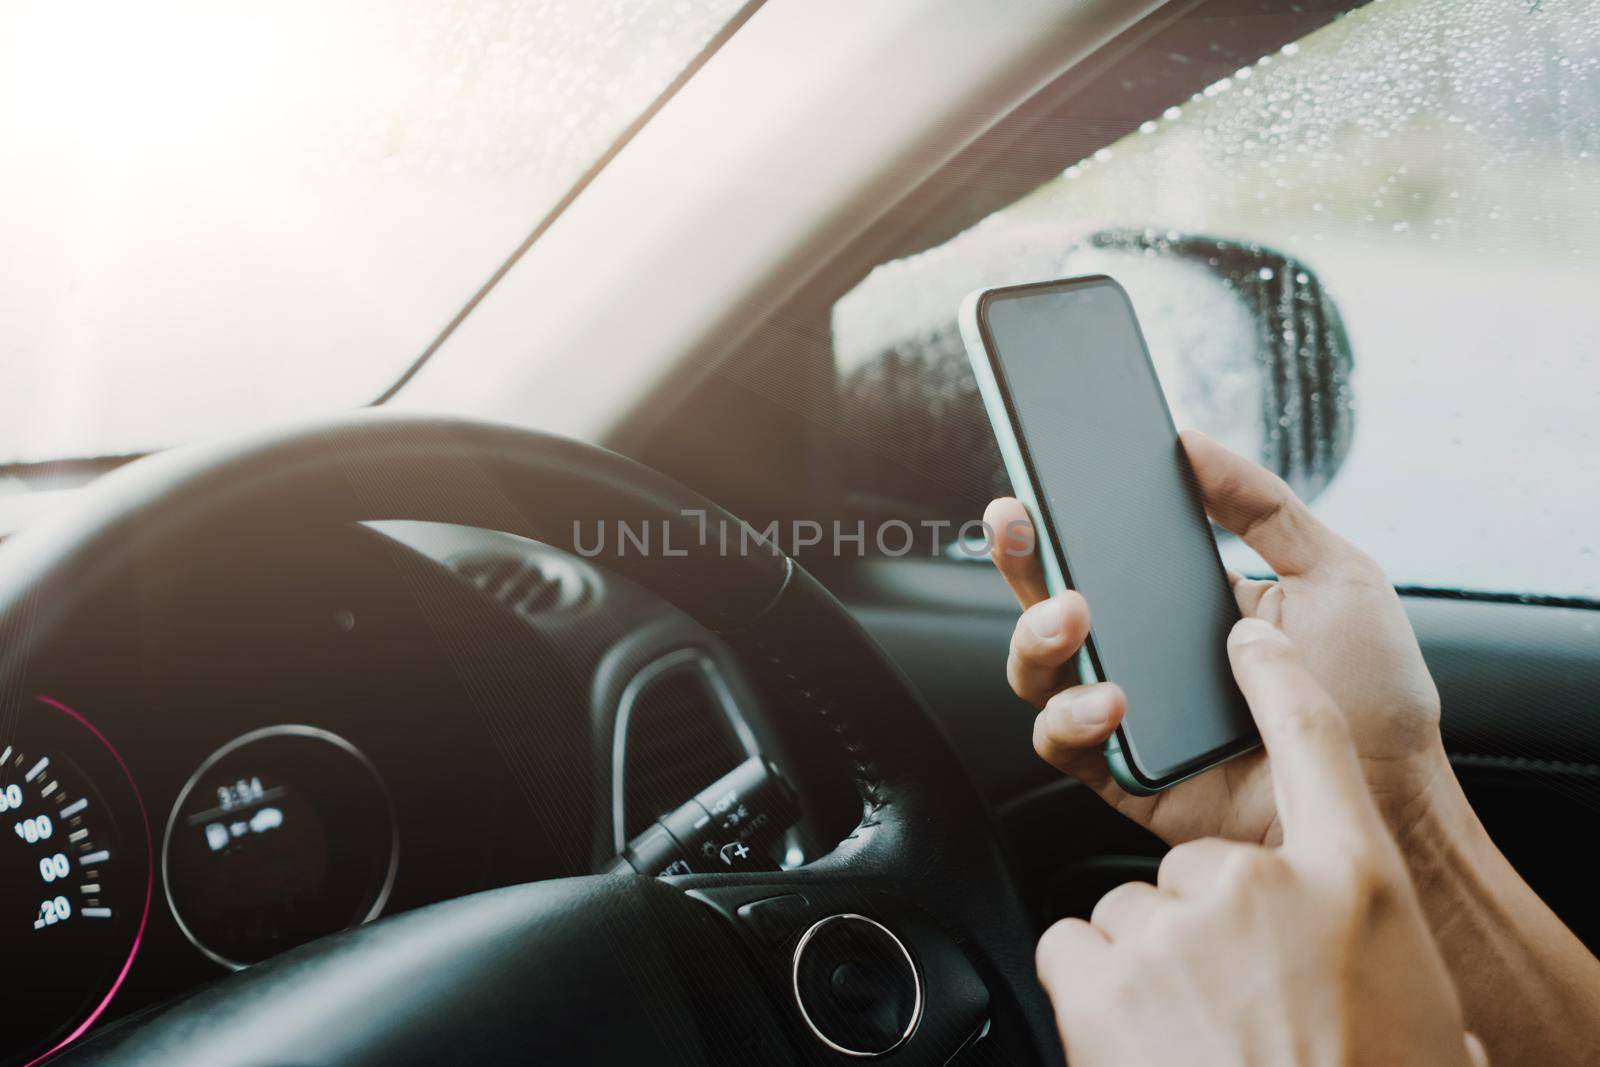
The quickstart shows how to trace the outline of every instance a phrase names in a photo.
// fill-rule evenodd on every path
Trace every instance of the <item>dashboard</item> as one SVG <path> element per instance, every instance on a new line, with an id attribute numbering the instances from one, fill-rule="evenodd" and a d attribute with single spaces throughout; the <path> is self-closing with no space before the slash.
<path id="1" fill-rule="evenodd" d="M 723 645 L 684 615 L 639 589 L 574 557 L 517 537 L 462 527 L 399 521 L 308 532 L 285 519 L 241 542 L 193 544 L 158 557 L 140 556 L 27 672 L 28 690 L 0 699 L 0 905 L 6 918 L 0 941 L 13 982 L 0 1008 L 0 1065 L 29 1064 L 128 1015 L 179 997 L 220 976 L 379 917 L 497 886 L 604 870 L 639 829 L 770 745 L 754 695 Z M 774 864 L 797 865 L 815 848 L 816 824 L 805 823 L 771 845 Z"/>

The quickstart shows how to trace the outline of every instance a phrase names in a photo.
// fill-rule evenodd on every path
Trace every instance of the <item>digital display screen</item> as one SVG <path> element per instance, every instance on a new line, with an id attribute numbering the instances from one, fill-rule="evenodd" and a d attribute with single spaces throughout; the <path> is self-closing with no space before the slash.
<path id="1" fill-rule="evenodd" d="M 179 923 L 197 946 L 223 964 L 238 966 L 258 961 L 321 936 L 357 925 L 374 915 L 387 892 L 395 856 L 393 816 L 385 788 L 365 759 L 340 738 L 307 728 L 273 728 L 219 751 L 193 778 L 170 823 L 164 860 L 168 889 Z"/>

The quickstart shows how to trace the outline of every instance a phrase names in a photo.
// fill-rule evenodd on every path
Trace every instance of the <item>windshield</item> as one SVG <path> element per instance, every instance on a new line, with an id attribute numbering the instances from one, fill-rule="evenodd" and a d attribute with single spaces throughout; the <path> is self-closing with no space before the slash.
<path id="1" fill-rule="evenodd" d="M 562 197 L 710 42 L 739 8 L 739 0 L 473 0 L 364 0 L 336 3 L 284 0 L 264 7 L 160 0 L 142 3 L 12 3 L 0 8 L 0 145 L 0 464 L 135 453 L 275 419 L 369 403 L 411 364 Z"/>

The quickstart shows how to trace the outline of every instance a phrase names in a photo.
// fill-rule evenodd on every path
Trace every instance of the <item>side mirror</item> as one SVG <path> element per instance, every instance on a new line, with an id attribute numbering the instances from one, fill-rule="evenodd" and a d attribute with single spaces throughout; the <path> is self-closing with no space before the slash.
<path id="1" fill-rule="evenodd" d="M 1268 248 L 1225 239 L 1143 230 L 1103 230 L 1073 244 L 1066 253 L 1008 243 L 990 261 L 971 263 L 971 269 L 925 275 L 909 260 L 907 269 L 876 273 L 860 291 L 855 311 L 936 304 L 944 318 L 857 357 L 838 379 L 838 410 L 845 435 L 859 443 L 839 467 L 857 511 L 907 519 L 973 514 L 991 496 L 1010 490 L 954 320 L 955 304 L 972 287 L 1103 272 L 1114 277 L 1129 291 L 1178 424 L 1196 426 L 1284 477 L 1302 498 L 1312 499 L 1332 480 L 1348 452 L 1353 434 L 1352 351 L 1338 310 L 1313 271 L 1300 260 Z"/>
<path id="2" fill-rule="evenodd" d="M 1328 484 L 1348 454 L 1355 420 L 1350 381 L 1354 358 L 1341 316 L 1316 274 L 1300 260 L 1269 248 L 1209 237 L 1142 231 L 1107 230 L 1096 233 L 1064 257 L 1063 274 L 1105 273 L 1116 277 L 1131 295 L 1178 423 L 1197 426 L 1282 476 L 1302 498 L 1311 499 Z"/>

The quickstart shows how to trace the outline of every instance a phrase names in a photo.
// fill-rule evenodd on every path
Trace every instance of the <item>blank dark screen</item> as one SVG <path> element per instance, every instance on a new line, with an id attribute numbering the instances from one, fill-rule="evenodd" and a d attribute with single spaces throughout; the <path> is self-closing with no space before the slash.
<path id="1" fill-rule="evenodd" d="M 1119 286 L 1103 281 L 992 297 L 985 305 L 992 355 L 1000 366 L 1035 478 L 1038 496 L 1070 582 L 1090 602 L 1093 640 L 1105 677 L 1121 685 L 1129 698 L 1123 745 L 1146 776 L 1159 780 L 1253 732 L 1249 711 L 1230 676 L 1225 638 L 1239 614 L 1131 308 Z"/>

